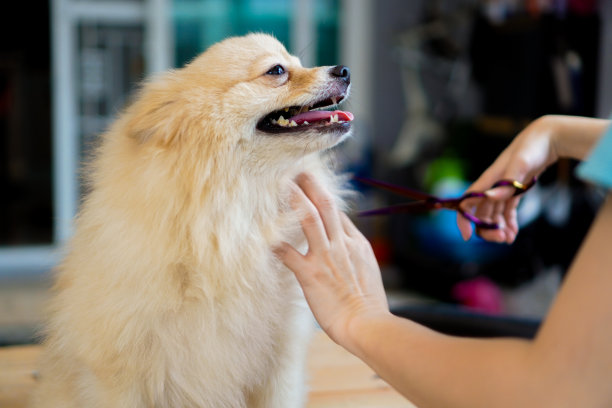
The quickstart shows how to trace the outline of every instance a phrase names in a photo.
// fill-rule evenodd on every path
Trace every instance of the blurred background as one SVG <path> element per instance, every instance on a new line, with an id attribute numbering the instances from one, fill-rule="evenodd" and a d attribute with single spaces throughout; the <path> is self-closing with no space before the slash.
<path id="1" fill-rule="evenodd" d="M 130 94 L 145 76 L 185 64 L 212 44 L 228 36 L 258 31 L 274 34 L 305 66 L 346 64 L 352 71 L 352 95 L 342 108 L 355 113 L 354 136 L 337 150 L 338 164 L 342 170 L 442 195 L 458 195 L 483 171 L 520 130 L 539 115 L 557 113 L 608 118 L 612 107 L 612 0 L 56 0 L 28 2 L 4 0 L 0 21 L 0 345 L 31 341 L 40 322 L 53 267 L 61 258 L 62 245 L 69 239 L 81 195 L 80 170 L 98 136 L 122 108 Z M 472 312 L 500 321 L 536 324 L 547 309 L 604 195 L 574 178 L 572 161 L 563 161 L 548 170 L 523 201 L 519 214 L 522 231 L 514 246 L 460 240 L 453 212 L 354 219 L 373 245 L 381 267 L 393 310 L 435 324 L 437 317 Z M 364 209 L 395 203 L 402 199 L 356 185 L 361 194 L 353 209 Z"/>

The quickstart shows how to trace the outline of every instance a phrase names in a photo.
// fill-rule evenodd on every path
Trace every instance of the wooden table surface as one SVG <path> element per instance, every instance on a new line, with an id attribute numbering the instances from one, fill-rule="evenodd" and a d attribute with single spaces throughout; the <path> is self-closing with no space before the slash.
<path id="1" fill-rule="evenodd" d="M 319 331 L 315 335 L 310 346 L 308 363 L 310 393 L 307 408 L 387 408 L 413 408 L 416 407 L 403 398 L 385 382 L 378 377 L 367 365 L 331 341 L 324 333 Z M 27 397 L 35 381 L 33 373 L 40 350 L 38 346 L 18 346 L 14 347 L 0 348 L 0 408 L 25 408 Z"/>

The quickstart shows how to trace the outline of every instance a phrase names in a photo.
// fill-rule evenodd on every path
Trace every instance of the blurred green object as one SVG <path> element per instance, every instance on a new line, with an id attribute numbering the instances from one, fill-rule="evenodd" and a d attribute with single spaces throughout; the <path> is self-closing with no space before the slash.
<path id="1" fill-rule="evenodd" d="M 431 192 L 438 183 L 442 181 L 453 180 L 462 182 L 466 182 L 465 175 L 465 163 L 462 159 L 454 157 L 441 157 L 431 162 L 426 171 L 424 182 L 426 189 Z"/>
<path id="2" fill-rule="evenodd" d="M 211 45 L 230 36 L 243 35 L 252 32 L 265 32 L 273 35 L 289 49 L 294 4 L 294 0 L 174 0 L 172 13 L 175 30 L 175 66 L 179 67 L 188 62 Z M 312 15 L 316 40 L 316 65 L 338 65 L 338 32 L 339 0 L 312 0 L 314 8 Z M 300 50 L 292 50 L 299 57 Z"/>

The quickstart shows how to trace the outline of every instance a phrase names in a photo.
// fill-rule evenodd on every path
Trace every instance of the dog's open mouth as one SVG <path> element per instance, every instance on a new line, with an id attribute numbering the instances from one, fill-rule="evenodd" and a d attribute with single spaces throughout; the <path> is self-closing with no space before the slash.
<path id="1" fill-rule="evenodd" d="M 270 133 L 300 132 L 311 128 L 322 131 L 330 131 L 350 128 L 350 123 L 354 118 L 352 113 L 339 110 L 320 110 L 320 108 L 327 108 L 335 106 L 344 99 L 344 95 L 327 98 L 327 99 L 316 102 L 311 105 L 301 106 L 292 106 L 270 113 L 257 123 L 257 129 L 263 132 Z"/>

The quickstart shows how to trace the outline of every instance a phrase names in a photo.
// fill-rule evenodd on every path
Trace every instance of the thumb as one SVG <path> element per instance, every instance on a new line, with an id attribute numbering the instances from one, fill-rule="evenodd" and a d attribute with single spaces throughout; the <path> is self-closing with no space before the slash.
<path id="1" fill-rule="evenodd" d="M 499 186 L 494 186 L 485 192 L 487 198 L 497 201 L 505 201 L 512 198 L 519 193 L 529 188 L 535 180 L 535 176 L 530 177 L 509 178 L 497 183 Z M 530 181 L 523 181 L 528 180 Z"/>
<path id="2" fill-rule="evenodd" d="M 495 187 L 485 191 L 487 198 L 497 201 L 504 201 L 510 199 L 515 193 L 514 187 L 510 186 L 498 186 L 500 187 Z"/>

